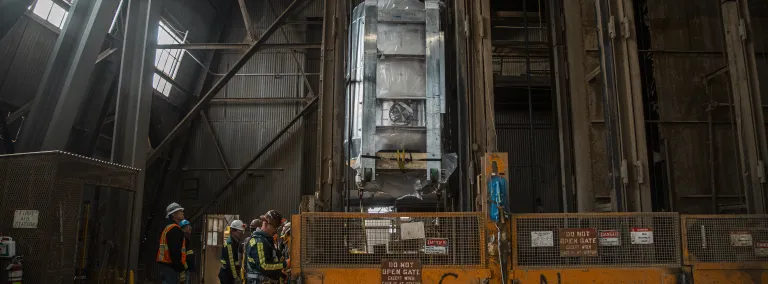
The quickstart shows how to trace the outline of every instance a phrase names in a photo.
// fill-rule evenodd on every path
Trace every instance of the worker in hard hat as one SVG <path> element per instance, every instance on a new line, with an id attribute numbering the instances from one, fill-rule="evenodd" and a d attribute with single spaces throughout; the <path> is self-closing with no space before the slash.
<path id="1" fill-rule="evenodd" d="M 196 271 L 196 265 L 195 256 L 193 250 L 187 248 L 186 253 L 186 260 L 187 268 L 186 275 L 186 284 L 192 283 L 192 279 L 193 275 Z M 186 244 L 191 244 L 191 238 L 192 228 L 190 222 L 187 220 L 182 220 L 179 225 L 184 233 Z"/>
<path id="2" fill-rule="evenodd" d="M 249 225 L 249 234 L 244 240 L 241 246 L 241 258 L 239 259 L 247 259 L 247 256 L 245 256 L 245 246 L 249 241 L 251 239 L 251 235 L 257 230 L 261 228 L 263 222 L 260 218 L 256 218 L 251 221 Z M 247 278 L 246 278 L 248 265 L 242 265 L 241 274 L 241 279 L 243 279 L 243 283 L 247 283 Z"/>
<path id="3" fill-rule="evenodd" d="M 184 208 L 175 202 L 170 204 L 166 208 L 166 212 L 167 222 L 159 238 L 159 247 L 156 256 L 156 263 L 158 261 L 161 278 L 163 284 L 178 284 L 186 279 L 185 271 L 187 270 L 186 257 L 186 242 L 183 231 L 179 225 L 184 219 Z"/>
<path id="4" fill-rule="evenodd" d="M 248 284 L 262 284 L 279 283 L 280 279 L 283 275 L 283 270 L 290 264 L 286 261 L 281 261 L 274 244 L 273 238 L 278 232 L 283 217 L 276 210 L 271 210 L 259 218 L 263 221 L 262 227 L 254 232 L 246 247 L 248 272 L 246 276 Z"/>
<path id="5" fill-rule="evenodd" d="M 230 232 L 221 255 L 221 260 L 222 266 L 219 272 L 218 277 L 221 284 L 228 284 L 241 283 L 239 271 L 240 269 L 240 257 L 238 250 L 246 228 L 245 224 L 240 220 L 233 220 L 229 226 Z"/>

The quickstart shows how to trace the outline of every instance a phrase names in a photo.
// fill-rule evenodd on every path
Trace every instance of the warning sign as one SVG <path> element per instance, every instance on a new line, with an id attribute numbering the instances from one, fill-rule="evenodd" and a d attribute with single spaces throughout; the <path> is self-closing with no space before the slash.
<path id="1" fill-rule="evenodd" d="M 651 228 L 632 228 L 631 235 L 631 244 L 653 244 L 654 240 L 653 235 L 653 229 Z"/>
<path id="2" fill-rule="evenodd" d="M 752 234 L 748 231 L 732 231 L 728 234 L 730 235 L 730 240 L 731 246 L 738 247 L 751 247 L 753 244 L 752 238 Z"/>
<path id="3" fill-rule="evenodd" d="M 531 234 L 531 247 L 553 247 L 554 245 L 553 236 L 553 232 L 551 231 L 532 231 Z"/>
<path id="4" fill-rule="evenodd" d="M 39 215 L 39 210 L 15 210 L 14 215 L 13 228 L 37 228 Z"/>
<path id="5" fill-rule="evenodd" d="M 448 240 L 443 238 L 428 238 L 426 240 L 424 253 L 427 254 L 447 254 L 448 246 Z"/>
<path id="6" fill-rule="evenodd" d="M 597 236 L 596 229 L 592 228 L 568 228 L 568 229 L 559 229 L 559 238 L 560 256 L 563 257 L 597 256 L 598 252 L 597 247 Z"/>
<path id="7" fill-rule="evenodd" d="M 755 255 L 759 257 L 768 257 L 768 242 L 756 242 L 755 245 Z"/>
<path id="8" fill-rule="evenodd" d="M 382 259 L 381 270 L 381 284 L 421 284 L 422 278 L 421 274 L 422 270 L 420 260 L 416 259 L 404 259 L 400 260 L 388 259 Z"/>
<path id="9" fill-rule="evenodd" d="M 621 245 L 620 238 L 620 232 L 616 230 L 600 230 L 599 233 L 599 246 L 619 246 Z"/>

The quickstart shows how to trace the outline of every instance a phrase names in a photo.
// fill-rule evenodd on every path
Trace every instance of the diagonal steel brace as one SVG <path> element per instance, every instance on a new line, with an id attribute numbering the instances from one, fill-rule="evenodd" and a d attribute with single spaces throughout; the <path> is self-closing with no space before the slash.
<path id="1" fill-rule="evenodd" d="M 318 96 L 316 96 L 300 111 L 294 116 L 292 120 L 285 125 L 267 144 L 263 146 L 249 162 L 242 166 L 234 176 L 227 181 L 224 185 L 220 186 L 211 200 L 188 219 L 193 223 L 204 213 L 213 206 L 224 193 L 234 185 L 236 180 L 244 174 L 259 158 L 265 154 L 267 150 L 279 140 L 281 136 L 287 132 L 295 123 L 313 108 L 318 101 Z"/>
<path id="2" fill-rule="evenodd" d="M 160 155 L 164 150 L 170 146 L 172 141 L 176 138 L 184 127 L 199 115 L 200 110 L 209 105 L 210 101 L 215 97 L 234 76 L 247 62 L 254 55 L 261 50 L 262 46 L 271 36 L 285 21 L 291 14 L 306 2 L 310 2 L 312 0 L 294 0 L 261 36 L 243 55 L 221 79 L 214 84 L 211 88 L 187 114 L 171 131 L 156 148 L 155 150 L 150 153 L 147 159 L 147 166 L 151 165 Z"/>

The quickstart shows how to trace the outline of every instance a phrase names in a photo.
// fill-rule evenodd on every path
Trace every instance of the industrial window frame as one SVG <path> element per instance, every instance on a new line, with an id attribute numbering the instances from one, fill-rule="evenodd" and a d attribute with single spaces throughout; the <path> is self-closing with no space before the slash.
<path id="1" fill-rule="evenodd" d="M 52 0 L 36 0 L 32 5 L 27 8 L 31 12 L 30 14 L 35 16 L 41 19 L 55 27 L 60 30 L 61 30 L 65 23 L 67 18 L 68 14 L 67 8 L 64 7 Z M 67 2 L 71 4 L 71 1 L 65 1 Z"/>
<path id="2" fill-rule="evenodd" d="M 156 51 L 154 63 L 155 67 L 169 77 L 175 79 L 181 62 L 183 58 L 185 51 L 184 49 L 159 49 Z M 173 28 L 168 22 L 161 20 L 158 26 L 158 33 L 157 38 L 158 44 L 179 44 L 184 43 L 189 32 L 187 31 L 182 33 Z M 153 88 L 164 95 L 169 97 L 173 85 L 168 81 L 157 74 L 154 74 L 153 81 Z"/>

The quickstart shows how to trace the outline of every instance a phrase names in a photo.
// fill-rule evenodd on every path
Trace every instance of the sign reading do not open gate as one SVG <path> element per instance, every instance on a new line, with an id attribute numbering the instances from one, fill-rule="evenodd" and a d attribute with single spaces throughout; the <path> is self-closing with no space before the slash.
<path id="1" fill-rule="evenodd" d="M 422 284 L 422 267 L 419 259 L 383 259 L 381 266 L 381 284 Z"/>

